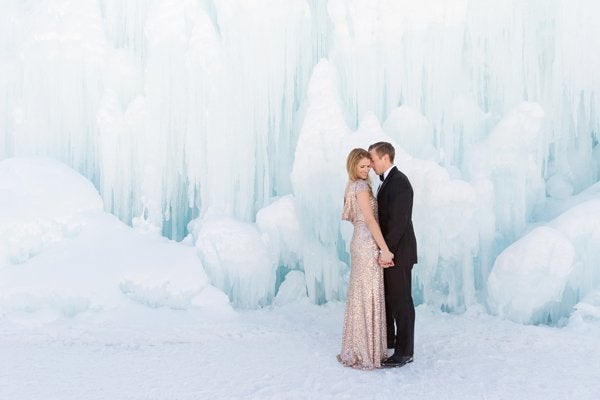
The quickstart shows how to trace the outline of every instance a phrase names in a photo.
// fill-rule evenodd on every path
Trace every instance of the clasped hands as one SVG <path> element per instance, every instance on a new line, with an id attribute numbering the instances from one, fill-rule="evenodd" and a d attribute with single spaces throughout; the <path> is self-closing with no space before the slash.
<path id="1" fill-rule="evenodd" d="M 378 262 L 381 267 L 386 268 L 394 266 L 394 262 L 393 261 L 394 255 L 391 251 L 387 250 L 380 250 L 379 255 Z"/>

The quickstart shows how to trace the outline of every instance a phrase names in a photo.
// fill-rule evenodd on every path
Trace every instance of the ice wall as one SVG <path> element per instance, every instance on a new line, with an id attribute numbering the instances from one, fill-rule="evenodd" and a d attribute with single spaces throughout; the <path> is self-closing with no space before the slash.
<path id="1" fill-rule="evenodd" d="M 346 249 L 347 228 L 338 221 L 345 176 L 343 160 L 349 149 L 382 139 L 394 142 L 404 155 L 402 167 L 415 182 L 415 224 L 420 245 L 420 263 L 415 273 L 416 299 L 449 310 L 463 310 L 475 301 L 487 304 L 487 279 L 497 256 L 536 225 L 548 222 L 568 206 L 570 198 L 598 181 L 600 174 L 598 98 L 600 79 L 600 28 L 596 22 L 600 7 L 595 0 L 422 1 L 210 0 L 100 0 L 27 2 L 7 0 L 2 3 L 0 17 L 0 159 L 25 155 L 44 155 L 64 161 L 90 179 L 99 190 L 106 209 L 126 222 L 180 240 L 187 235 L 190 220 L 199 233 L 208 210 L 251 226 L 280 196 L 292 196 L 299 235 L 289 232 L 293 246 L 283 245 L 272 225 L 258 232 L 286 254 L 269 255 L 278 265 L 256 264 L 257 271 L 273 273 L 259 291 L 235 302 L 255 305 L 273 297 L 289 271 L 304 271 L 308 296 L 316 303 L 343 297 L 349 259 Z"/>
<path id="2" fill-rule="evenodd" d="M 290 192 L 289 174 L 297 136 L 298 110 L 313 63 L 310 8 L 304 1 L 270 2 L 268 12 L 260 2 L 142 1 L 83 1 L 75 3 L 53 0 L 46 2 L 3 2 L 2 28 L 5 33 L 0 40 L 2 81 L 0 158 L 28 154 L 42 154 L 63 160 L 91 179 L 99 188 L 107 209 L 129 223 L 134 218 L 158 226 L 166 236 L 181 239 L 186 235 L 186 224 L 203 210 L 215 207 L 242 220 L 252 220 L 256 212 L 273 194 Z"/>
<path id="3" fill-rule="evenodd" d="M 297 146 L 291 178 L 298 207 L 297 211 L 304 240 L 301 252 L 309 296 L 319 302 L 340 297 L 342 289 L 342 278 L 344 270 L 337 254 L 337 245 L 345 179 L 344 169 L 339 167 L 345 165 L 344 139 L 351 133 L 346 124 L 336 88 L 337 78 L 335 70 L 329 62 L 323 60 L 316 67 L 309 85 L 307 96 L 307 107 Z"/>
<path id="4" fill-rule="evenodd" d="M 489 304 L 492 311 L 518 322 L 563 324 L 575 305 L 599 290 L 600 276 L 597 270 L 600 257 L 600 199 L 597 195 L 587 200 L 580 199 L 581 203 L 571 208 L 544 226 L 537 227 L 503 251 L 497 258 L 488 282 Z"/>
<path id="5" fill-rule="evenodd" d="M 167 239 L 157 234 L 136 231 L 102 209 L 102 201 L 97 191 L 89 181 L 65 165 L 52 159 L 19 157 L 0 161 L 0 315 L 18 321 L 32 323 L 53 321 L 66 317 L 98 317 L 101 312 L 116 313 L 140 313 L 149 308 L 196 309 L 225 315 L 232 310 L 227 296 L 210 284 L 202 264 L 193 248 Z"/>

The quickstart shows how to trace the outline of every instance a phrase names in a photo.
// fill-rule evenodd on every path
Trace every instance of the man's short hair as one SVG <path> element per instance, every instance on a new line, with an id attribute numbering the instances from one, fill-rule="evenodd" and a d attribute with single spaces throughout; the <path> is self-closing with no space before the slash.
<path id="1" fill-rule="evenodd" d="M 382 158 L 386 153 L 389 157 L 390 162 L 392 163 L 394 162 L 395 154 L 395 150 L 391 143 L 387 142 L 379 142 L 372 144 L 368 147 L 369 152 L 374 149 L 379 158 Z"/>

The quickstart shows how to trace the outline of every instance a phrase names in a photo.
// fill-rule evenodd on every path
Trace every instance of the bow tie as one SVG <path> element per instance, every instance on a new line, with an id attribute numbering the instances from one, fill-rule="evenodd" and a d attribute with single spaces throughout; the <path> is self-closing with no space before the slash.
<path id="1" fill-rule="evenodd" d="M 379 175 L 379 178 L 382 183 L 384 180 L 384 174 L 380 174 L 382 175 Z"/>

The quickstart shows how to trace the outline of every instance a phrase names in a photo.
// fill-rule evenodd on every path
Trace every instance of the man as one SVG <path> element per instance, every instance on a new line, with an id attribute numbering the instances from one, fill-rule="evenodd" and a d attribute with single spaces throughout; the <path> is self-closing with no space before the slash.
<path id="1" fill-rule="evenodd" d="M 394 354 L 381 363 L 384 367 L 400 367 L 413 361 L 415 312 L 411 290 L 411 273 L 413 265 L 417 262 L 417 246 L 412 221 L 413 190 L 408 178 L 394 166 L 395 148 L 388 142 L 378 142 L 369 147 L 372 168 L 379 175 L 382 181 L 377 193 L 378 211 L 379 222 L 383 236 L 390 250 L 394 255 L 394 266 L 384 268 L 384 282 L 388 347 L 394 350 Z"/>

